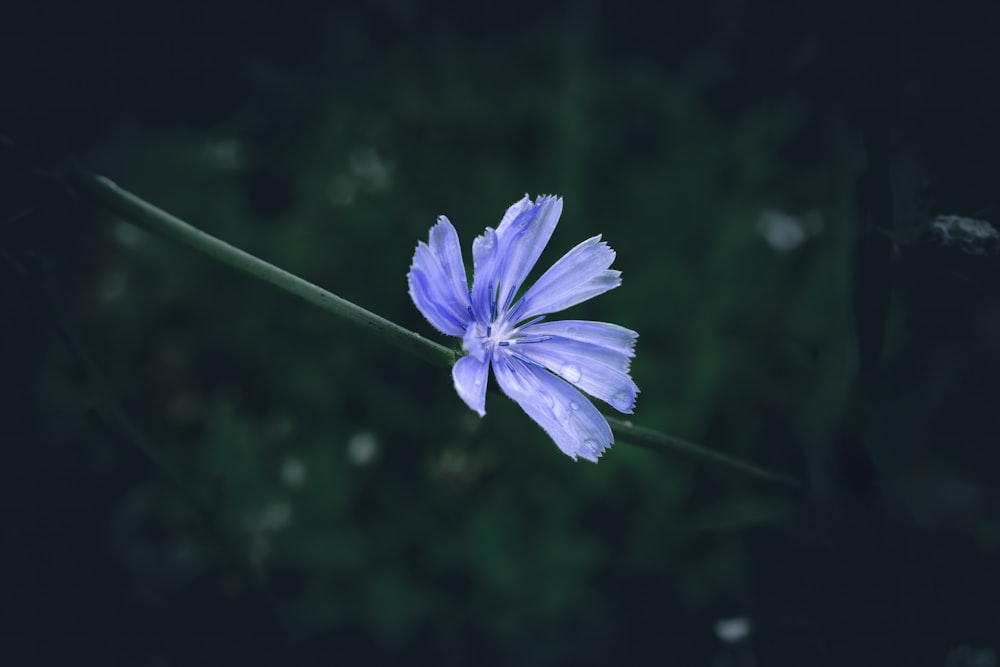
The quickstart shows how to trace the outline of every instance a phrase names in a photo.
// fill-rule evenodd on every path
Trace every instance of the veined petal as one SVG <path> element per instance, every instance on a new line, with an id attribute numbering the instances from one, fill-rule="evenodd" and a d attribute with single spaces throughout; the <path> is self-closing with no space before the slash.
<path id="1" fill-rule="evenodd" d="M 463 302 L 456 301 L 449 292 L 443 290 L 438 273 L 417 268 L 417 256 L 421 254 L 419 247 L 415 259 L 415 264 L 408 274 L 409 293 L 417 308 L 434 327 L 443 333 L 454 336 L 462 336 L 470 318 L 468 314 L 468 295 Z"/>
<path id="2" fill-rule="evenodd" d="M 617 353 L 629 360 L 634 356 L 634 349 L 638 336 L 637 332 L 611 323 L 581 320 L 558 320 L 550 322 L 542 322 L 525 327 L 520 331 L 527 336 L 557 336 L 595 345 Z M 626 360 L 624 370 L 628 370 L 629 364 Z"/>
<path id="3" fill-rule="evenodd" d="M 564 354 L 568 362 L 576 364 L 582 359 L 587 363 L 599 363 L 620 372 L 628 373 L 631 362 L 631 356 L 611 348 L 569 338 L 544 333 L 544 340 L 537 333 L 533 327 L 527 327 L 510 343 L 517 346 L 517 350 L 523 353 L 533 352 L 538 348 L 543 348 L 546 355 Z M 538 344 L 524 345 L 516 345 L 523 334 L 523 340 Z M 558 372 L 558 368 L 552 367 L 551 371 Z"/>
<path id="4" fill-rule="evenodd" d="M 433 326 L 445 334 L 461 336 L 471 318 L 468 313 L 469 302 L 467 280 L 457 232 L 445 216 L 441 216 L 438 223 L 430 230 L 429 243 L 418 243 L 408 277 L 409 293 L 417 307 Z"/>
<path id="5" fill-rule="evenodd" d="M 607 421 L 586 397 L 563 380 L 504 351 L 498 351 L 494 359 L 494 370 L 497 380 L 504 392 L 521 406 L 529 416 L 545 430 L 562 451 L 574 459 L 578 456 L 594 462 L 613 443 L 613 436 Z"/>
<path id="6" fill-rule="evenodd" d="M 622 413 L 631 414 L 639 389 L 627 372 L 628 357 L 603 347 L 566 338 L 554 337 L 543 342 L 524 345 L 514 345 L 510 347 L 530 361 L 543 366 L 585 392 L 607 403 Z M 623 369 L 622 360 L 626 363 Z"/>
<path id="7" fill-rule="evenodd" d="M 548 243 L 561 215 L 563 204 L 560 198 L 552 196 L 539 197 L 535 204 L 529 207 L 516 203 L 511 209 L 518 207 L 520 212 L 512 219 L 507 218 L 513 210 L 510 210 L 496 231 L 500 246 L 500 256 L 499 279 L 496 285 L 500 310 L 507 310 L 512 303 L 514 296 L 537 261 L 544 248 Z"/>
<path id="8" fill-rule="evenodd" d="M 531 209 L 534 204 L 526 192 L 523 198 L 510 206 L 505 213 L 497 229 L 498 233 L 505 232 L 512 222 L 522 213 L 527 210 Z"/>
<path id="9" fill-rule="evenodd" d="M 542 275 L 524 294 L 525 305 L 518 317 L 522 320 L 542 314 L 558 312 L 619 286 L 621 282 L 620 271 L 608 269 L 615 257 L 615 253 L 598 235 L 579 244 L 568 252 Z"/>
<path id="10" fill-rule="evenodd" d="M 496 231 L 489 227 L 473 241 L 474 280 L 471 295 L 471 305 L 476 318 L 485 325 L 491 322 L 496 311 L 496 288 L 497 284 L 499 243 Z"/>
<path id="11" fill-rule="evenodd" d="M 443 271 L 445 279 L 456 300 L 460 300 L 468 294 L 469 289 L 467 276 L 457 232 L 447 217 L 442 215 L 438 219 L 438 223 L 431 228 L 429 235 L 429 247 L 437 259 Z"/>
<path id="12" fill-rule="evenodd" d="M 452 372 L 455 389 L 464 402 L 481 417 L 485 415 L 485 395 L 488 382 L 489 359 L 485 358 L 481 360 L 468 355 L 458 360 L 453 367 Z"/>

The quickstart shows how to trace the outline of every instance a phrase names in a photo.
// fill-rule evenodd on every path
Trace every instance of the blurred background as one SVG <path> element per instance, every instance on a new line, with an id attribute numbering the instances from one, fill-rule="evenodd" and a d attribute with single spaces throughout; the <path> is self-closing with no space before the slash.
<path id="1" fill-rule="evenodd" d="M 996 11 L 983 2 L 879 11 L 855 0 L 826 7 L 715 0 L 701 4 L 610 2 L 468 4 L 381 0 L 365 3 L 174 2 L 167 5 L 107 1 L 13 5 L 0 26 L 0 174 L 0 379 L 3 455 L 0 649 L 4 664 L 245 665 L 920 665 L 995 667 L 1000 646 L 1000 530 L 996 481 L 1000 459 L 1000 235 L 997 231 L 1000 93 Z M 405 279 L 414 249 L 440 213 L 450 216 L 465 246 L 523 193 L 563 195 L 564 215 L 540 266 L 598 232 L 617 251 L 623 286 L 566 314 L 614 322 L 640 332 L 633 374 L 642 391 L 633 420 L 793 475 L 804 482 L 800 493 L 619 443 L 596 465 L 568 460 L 513 403 L 495 394 L 482 421 L 456 398 L 448 375 L 333 317 L 98 209 L 66 175 L 69 156 L 212 234 L 446 345 L 409 302 Z"/>

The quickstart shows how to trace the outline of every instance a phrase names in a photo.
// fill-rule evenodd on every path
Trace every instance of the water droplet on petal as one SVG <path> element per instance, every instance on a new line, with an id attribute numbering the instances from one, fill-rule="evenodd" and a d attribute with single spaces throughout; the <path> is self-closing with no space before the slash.
<path id="1" fill-rule="evenodd" d="M 580 406 L 579 405 L 576 401 L 571 401 L 569 404 L 571 409 L 575 410 L 579 410 Z"/>
<path id="2" fill-rule="evenodd" d="M 540 392 L 540 396 L 545 403 L 550 409 L 555 407 L 555 403 L 554 398 L 550 395 L 544 392 Z"/>
<path id="3" fill-rule="evenodd" d="M 596 454 L 600 451 L 600 445 L 596 440 L 592 439 L 587 439 L 582 442 L 584 448 Z"/>
<path id="4" fill-rule="evenodd" d="M 476 377 L 474 380 L 474 385 L 477 386 L 477 387 L 482 385 L 482 380 L 480 377 Z"/>
<path id="5" fill-rule="evenodd" d="M 574 326 L 571 326 L 566 328 L 566 330 L 565 330 L 567 334 L 574 334 L 578 332 L 578 328 Z"/>
<path id="6" fill-rule="evenodd" d="M 631 409 L 633 402 L 630 392 L 626 390 L 621 390 L 613 395 L 611 398 L 611 402 L 612 406 L 621 411 L 623 411 Z"/>
<path id="7" fill-rule="evenodd" d="M 582 373 L 579 367 L 573 364 L 566 364 L 562 366 L 560 373 L 568 382 L 577 382 L 582 378 Z"/>

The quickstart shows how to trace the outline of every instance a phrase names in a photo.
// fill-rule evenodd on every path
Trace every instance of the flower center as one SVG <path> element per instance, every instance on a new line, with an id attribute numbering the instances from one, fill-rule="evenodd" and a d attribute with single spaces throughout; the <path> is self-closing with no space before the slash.
<path id="1" fill-rule="evenodd" d="M 490 349 L 496 346 L 505 346 L 509 341 L 513 332 L 510 325 L 502 321 L 496 321 L 491 325 L 481 327 L 483 344 Z"/>
<path id="2" fill-rule="evenodd" d="M 506 308 L 498 310 L 495 300 L 491 305 L 490 323 L 485 323 L 474 316 L 473 308 L 469 307 L 469 314 L 473 321 L 463 336 L 463 346 L 469 354 L 481 360 L 492 356 L 498 348 L 505 348 L 519 344 L 537 343 L 549 340 L 550 336 L 536 336 L 526 335 L 521 331 L 545 319 L 543 315 L 517 326 L 517 315 L 525 305 L 523 299 L 512 305 L 508 303 Z M 511 350 L 509 354 L 524 359 L 520 353 Z"/>

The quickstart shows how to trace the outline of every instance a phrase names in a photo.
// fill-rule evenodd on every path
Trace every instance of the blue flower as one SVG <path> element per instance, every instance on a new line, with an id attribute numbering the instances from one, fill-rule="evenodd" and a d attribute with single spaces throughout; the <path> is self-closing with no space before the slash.
<path id="1" fill-rule="evenodd" d="M 544 195 L 533 202 L 526 196 L 508 209 L 497 229 L 489 228 L 473 242 L 474 279 L 470 290 L 457 232 L 444 215 L 430 231 L 428 243 L 418 243 L 408 277 L 409 292 L 418 309 L 438 331 L 461 338 L 467 355 L 458 360 L 452 370 L 455 389 L 468 406 L 483 417 L 490 365 L 501 389 L 544 429 L 566 455 L 594 461 L 613 443 L 613 435 L 606 419 L 580 390 L 607 403 L 620 412 L 631 414 L 639 390 L 628 373 L 638 333 L 610 323 L 576 320 L 543 322 L 546 314 L 556 313 L 619 286 L 621 272 L 609 269 L 616 254 L 597 236 L 585 240 L 563 256 L 515 300 L 525 280 L 549 240 L 562 212 L 562 198 Z"/>

